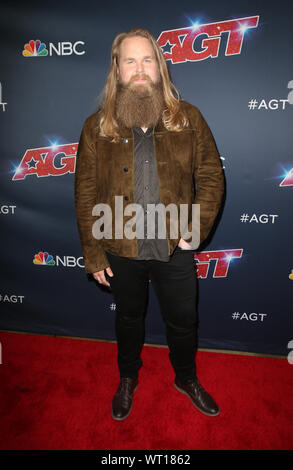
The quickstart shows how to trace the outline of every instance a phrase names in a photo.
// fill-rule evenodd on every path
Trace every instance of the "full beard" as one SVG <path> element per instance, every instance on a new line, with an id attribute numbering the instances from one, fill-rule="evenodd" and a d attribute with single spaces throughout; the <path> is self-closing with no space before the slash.
<path id="1" fill-rule="evenodd" d="M 142 76 L 148 81 L 142 84 L 134 84 L 134 80 L 140 77 L 136 76 L 131 79 L 129 84 L 125 85 L 118 83 L 117 87 L 116 108 L 116 116 L 118 121 L 128 128 L 137 127 L 154 127 L 161 117 L 165 106 L 162 84 L 161 81 L 157 83 L 152 82 L 148 76 Z"/>

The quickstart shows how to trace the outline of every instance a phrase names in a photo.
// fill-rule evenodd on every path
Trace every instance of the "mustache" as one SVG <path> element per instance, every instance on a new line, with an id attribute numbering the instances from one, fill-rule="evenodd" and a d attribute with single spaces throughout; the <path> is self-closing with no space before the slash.
<path id="1" fill-rule="evenodd" d="M 152 80 L 151 79 L 147 74 L 143 73 L 141 74 L 137 74 L 130 78 L 132 79 L 129 80 L 129 84 L 130 84 L 136 81 L 137 80 L 143 79 L 150 83 L 152 83 Z"/>

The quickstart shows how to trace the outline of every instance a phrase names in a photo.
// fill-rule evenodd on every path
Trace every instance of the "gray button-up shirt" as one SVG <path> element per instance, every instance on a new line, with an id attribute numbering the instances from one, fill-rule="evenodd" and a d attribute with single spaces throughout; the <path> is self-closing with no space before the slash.
<path id="1" fill-rule="evenodd" d="M 167 238 L 158 238 L 158 235 L 162 236 L 158 231 L 158 211 L 155 215 L 155 227 L 153 223 L 150 224 L 150 217 L 147 225 L 147 211 L 148 209 L 147 204 L 157 204 L 161 202 L 160 197 L 158 179 L 153 137 L 153 128 L 148 128 L 146 132 L 139 128 L 133 128 L 134 142 L 134 202 L 143 207 L 143 219 L 137 215 L 136 229 L 139 234 L 138 224 L 144 227 L 144 238 L 137 238 L 138 250 L 138 256 L 131 259 L 145 260 L 154 259 L 162 261 L 169 261 L 168 246 Z"/>

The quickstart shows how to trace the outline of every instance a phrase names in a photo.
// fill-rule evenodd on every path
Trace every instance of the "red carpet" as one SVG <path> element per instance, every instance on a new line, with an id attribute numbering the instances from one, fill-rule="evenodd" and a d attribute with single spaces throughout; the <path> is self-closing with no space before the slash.
<path id="1" fill-rule="evenodd" d="M 116 365 L 116 344 L 92 341 L 0 332 L 0 339 L 2 347 L 2 363 L 0 367 L 0 449 L 13 450 L 77 450 L 171 450 L 250 450 L 288 450 L 293 448 L 293 403 L 293 366 L 285 359 L 204 352 L 197 353 L 198 376 L 201 382 L 219 404 L 222 413 L 217 417 L 207 417 L 194 408 L 188 398 L 176 391 L 173 385 L 174 375 L 168 356 L 168 349 L 145 346 L 142 353 L 143 365 L 139 378 L 140 383 L 134 397 L 132 413 L 125 421 L 117 422 L 112 419 L 110 413 L 111 401 L 120 380 Z"/>

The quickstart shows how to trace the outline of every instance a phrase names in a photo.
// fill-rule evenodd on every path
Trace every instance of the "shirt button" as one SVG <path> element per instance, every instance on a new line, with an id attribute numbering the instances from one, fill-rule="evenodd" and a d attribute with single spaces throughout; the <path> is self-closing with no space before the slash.
<path id="1" fill-rule="evenodd" d="M 149 188 L 148 184 L 146 187 L 145 185 L 145 189 L 148 190 Z"/>
<path id="2" fill-rule="evenodd" d="M 145 160 L 145 163 L 148 163 L 149 161 L 150 160 Z"/>
<path id="3" fill-rule="evenodd" d="M 128 143 L 128 139 L 124 139 L 124 143 Z"/>

